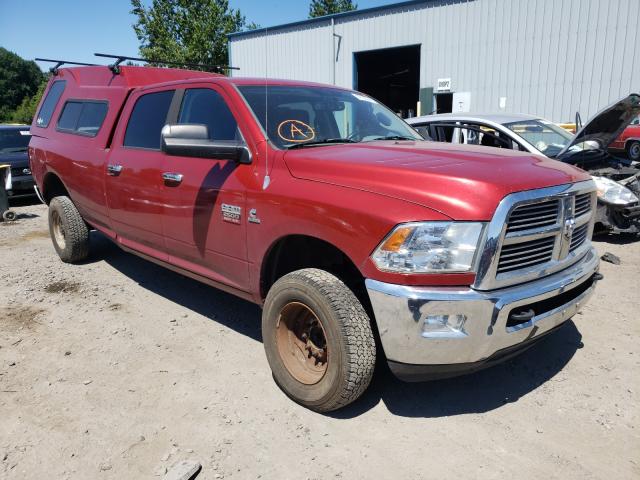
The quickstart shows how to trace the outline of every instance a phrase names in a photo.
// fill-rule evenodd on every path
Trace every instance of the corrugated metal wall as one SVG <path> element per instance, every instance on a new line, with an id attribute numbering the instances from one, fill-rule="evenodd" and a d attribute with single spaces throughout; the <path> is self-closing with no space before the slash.
<path id="1" fill-rule="evenodd" d="M 471 91 L 471 112 L 498 112 L 500 97 L 506 97 L 505 112 L 531 113 L 557 121 L 572 121 L 577 110 L 586 119 L 610 103 L 632 92 L 640 92 L 640 0 L 442 0 L 336 18 L 334 27 L 329 20 L 231 37 L 230 50 L 233 65 L 241 68 L 235 75 L 294 79 L 333 83 L 347 87 L 354 87 L 354 52 L 409 45 L 421 45 L 421 87 L 435 87 L 437 78 L 451 78 L 453 92 Z M 342 38 L 338 58 L 334 63 L 333 53 L 334 32 Z"/>

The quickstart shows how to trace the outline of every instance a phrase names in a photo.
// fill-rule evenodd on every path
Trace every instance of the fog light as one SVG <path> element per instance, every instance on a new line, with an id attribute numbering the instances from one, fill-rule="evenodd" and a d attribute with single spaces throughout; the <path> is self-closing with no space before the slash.
<path id="1" fill-rule="evenodd" d="M 461 314 L 451 315 L 445 314 L 447 315 L 428 315 L 424 320 L 422 331 L 422 336 L 426 338 L 439 337 L 464 337 L 468 334 L 464 331 L 464 326 L 467 319 L 466 316 Z"/>

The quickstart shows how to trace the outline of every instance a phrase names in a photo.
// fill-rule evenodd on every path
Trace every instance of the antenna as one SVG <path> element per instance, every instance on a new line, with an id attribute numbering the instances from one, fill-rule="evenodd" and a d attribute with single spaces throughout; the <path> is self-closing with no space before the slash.
<path id="1" fill-rule="evenodd" d="M 65 64 L 71 65 L 88 66 L 98 66 L 97 64 L 85 63 L 54 59 L 36 58 L 35 57 L 35 61 L 55 63 L 56 65 L 50 68 L 49 70 L 53 75 L 57 75 L 59 67 Z"/>
<path id="2" fill-rule="evenodd" d="M 150 63 L 159 63 L 169 65 L 187 67 L 202 67 L 210 70 L 212 69 L 217 71 L 230 70 L 238 70 L 240 68 L 223 65 L 212 65 L 196 63 L 167 61 L 159 59 L 146 59 L 137 57 L 133 57 L 121 55 L 115 55 L 100 53 L 94 53 L 95 56 L 116 59 L 116 61 L 107 67 L 116 75 L 120 73 L 120 63 L 126 60 L 136 61 Z"/>
<path id="3" fill-rule="evenodd" d="M 269 119 L 268 112 L 269 108 L 268 99 L 269 95 L 268 86 L 268 49 L 267 43 L 269 36 L 269 31 L 266 27 L 264 39 L 265 47 L 265 144 L 265 176 L 263 182 L 263 190 L 266 190 L 270 184 L 270 179 L 268 161 L 269 148 L 268 147 L 269 140 L 268 133 L 269 125 L 268 121 Z"/>

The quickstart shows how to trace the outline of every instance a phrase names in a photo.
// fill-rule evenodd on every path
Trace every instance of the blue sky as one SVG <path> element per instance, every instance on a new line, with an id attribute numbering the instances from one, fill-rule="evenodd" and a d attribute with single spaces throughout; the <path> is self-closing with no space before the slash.
<path id="1" fill-rule="evenodd" d="M 131 8 L 129 0 L 31 0 L 27 2 L 0 0 L 0 46 L 12 51 L 27 59 L 40 58 L 59 58 L 91 63 L 97 60 L 92 53 L 97 52 L 136 56 L 138 52 L 138 42 L 131 26 L 136 19 L 129 13 Z M 253 21 L 264 27 L 306 19 L 308 15 L 309 0 L 230 0 L 231 7 L 241 10 L 249 22 Z M 398 2 L 393 0 L 357 0 L 357 4 L 361 9 Z M 44 70 L 48 64 L 40 64 Z"/>

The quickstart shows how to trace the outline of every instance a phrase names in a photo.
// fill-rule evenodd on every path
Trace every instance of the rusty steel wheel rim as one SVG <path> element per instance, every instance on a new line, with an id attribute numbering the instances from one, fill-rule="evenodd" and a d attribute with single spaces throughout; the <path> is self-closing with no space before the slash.
<path id="1" fill-rule="evenodd" d="M 326 374 L 329 358 L 325 332 L 321 321 L 309 307 L 299 302 L 290 302 L 283 307 L 279 314 L 276 331 L 276 341 L 279 354 L 286 369 L 299 382 L 306 385 L 312 385 L 318 383 Z"/>
<path id="2" fill-rule="evenodd" d="M 63 227 L 61 218 L 57 211 L 52 211 L 52 228 L 54 239 L 56 243 L 61 250 L 64 250 L 66 246 L 66 241 Z"/>

